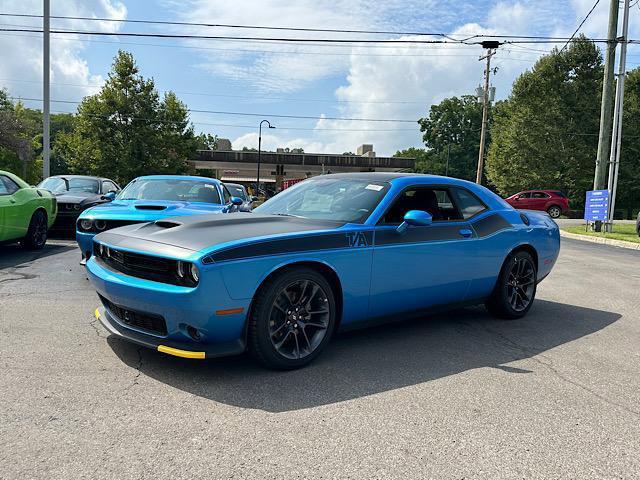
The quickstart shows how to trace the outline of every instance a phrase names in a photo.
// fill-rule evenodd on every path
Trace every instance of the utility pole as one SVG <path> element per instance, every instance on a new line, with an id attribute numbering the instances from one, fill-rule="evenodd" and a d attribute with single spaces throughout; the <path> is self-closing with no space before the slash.
<path id="1" fill-rule="evenodd" d="M 44 0 L 43 7 L 43 153 L 43 179 L 50 177 L 50 0 Z"/>
<path id="2" fill-rule="evenodd" d="M 610 8 L 604 71 L 603 88 L 601 104 L 601 112 L 598 145 L 593 190 L 604 190 L 606 177 L 605 164 L 606 157 L 609 153 L 611 138 L 610 138 L 612 127 L 612 107 L 615 55 L 618 21 L 619 0 L 610 0 Z M 601 222 L 596 220 L 594 228 L 597 231 L 601 231 Z"/>
<path id="3" fill-rule="evenodd" d="M 481 61 L 486 59 L 486 64 L 484 78 L 483 101 L 483 112 L 480 143 L 476 180 L 477 185 L 482 183 L 482 179 L 484 163 L 484 155 L 486 131 L 488 126 L 489 93 L 490 67 L 491 57 L 496 54 L 496 49 L 499 45 L 499 41 L 483 41 L 481 46 L 487 50 L 487 54 L 478 59 Z"/>
<path id="4" fill-rule="evenodd" d="M 623 117 L 624 94 L 626 71 L 626 59 L 628 40 L 628 34 L 629 14 L 630 4 L 629 0 L 624 0 L 622 36 L 617 40 L 621 43 L 621 47 L 614 111 L 614 122 L 612 134 L 608 181 L 609 201 L 609 205 L 608 220 L 605 228 L 608 233 L 612 231 L 615 209 L 621 148 Z"/>

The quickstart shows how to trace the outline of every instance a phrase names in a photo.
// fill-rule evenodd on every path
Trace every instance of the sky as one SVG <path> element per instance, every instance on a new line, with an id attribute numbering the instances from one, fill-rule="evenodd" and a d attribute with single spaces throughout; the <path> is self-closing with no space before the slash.
<path id="1" fill-rule="evenodd" d="M 226 114 L 190 112 L 196 131 L 208 132 L 231 140 L 234 149 L 257 146 L 259 121 L 267 118 L 276 128 L 263 133 L 263 148 L 273 150 L 278 147 L 303 148 L 306 152 L 325 153 L 355 152 L 358 145 L 371 142 L 378 155 L 391 155 L 400 149 L 423 146 L 416 119 L 428 115 L 429 107 L 447 97 L 473 94 L 483 77 L 484 63 L 478 60 L 483 53 L 481 46 L 441 45 L 338 45 L 265 42 L 221 39 L 194 40 L 53 34 L 51 42 L 51 100 L 75 102 L 99 90 L 109 71 L 114 56 L 120 48 L 133 53 L 143 76 L 154 78 L 158 91 L 174 90 L 190 109 L 219 111 Z M 51 0 L 51 15 L 98 18 L 171 21 L 262 26 L 426 32 L 461 34 L 570 36 L 594 4 L 594 0 L 520 0 L 516 1 L 414 0 L 386 0 L 382 2 L 352 0 Z M 42 34 L 36 33 L 0 32 L 0 86 L 31 107 L 41 108 L 42 88 Z M 416 39 L 410 34 L 368 35 L 258 30 L 52 19 L 52 29 L 70 29 L 106 32 L 140 32 L 300 38 Z M 501 46 L 492 62 L 498 69 L 491 79 L 498 99 L 508 97 L 513 80 L 532 65 L 552 45 L 539 44 L 518 46 Z M 602 0 L 580 31 L 593 38 L 605 38 L 609 1 Z M 0 13 L 42 14 L 42 0 L 1 0 Z M 0 16 L 0 28 L 41 28 L 41 19 Z M 630 38 L 640 38 L 640 5 L 635 0 L 630 19 Z M 640 49 L 629 47 L 628 68 L 640 65 Z M 74 112 L 75 103 L 51 103 L 53 112 Z M 396 120 L 384 121 L 338 120 L 334 118 Z M 313 117 L 304 119 L 279 116 Z"/>

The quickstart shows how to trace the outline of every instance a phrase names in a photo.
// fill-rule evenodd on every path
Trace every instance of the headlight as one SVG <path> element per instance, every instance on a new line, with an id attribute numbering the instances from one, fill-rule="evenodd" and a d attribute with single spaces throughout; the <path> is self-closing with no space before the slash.
<path id="1" fill-rule="evenodd" d="M 94 223 L 96 229 L 100 231 L 101 231 L 105 230 L 107 225 L 105 220 L 96 220 Z"/>
<path id="2" fill-rule="evenodd" d="M 82 219 L 80 222 L 80 226 L 82 230 L 88 231 L 91 230 L 93 224 L 92 220 L 88 219 Z"/>
<path id="3" fill-rule="evenodd" d="M 199 280 L 199 272 L 197 267 L 196 264 L 192 263 L 190 269 L 190 275 L 193 280 L 197 283 Z"/>
<path id="4" fill-rule="evenodd" d="M 179 278 L 183 279 L 185 274 L 185 268 L 184 263 L 185 262 L 179 261 L 177 263 L 177 274 Z"/>

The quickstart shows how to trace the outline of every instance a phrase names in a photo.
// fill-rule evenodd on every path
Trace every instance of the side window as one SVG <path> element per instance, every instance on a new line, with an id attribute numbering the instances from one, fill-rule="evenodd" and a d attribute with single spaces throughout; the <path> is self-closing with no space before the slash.
<path id="1" fill-rule="evenodd" d="M 539 198 L 537 199 L 546 198 L 550 198 L 548 197 L 550 196 L 543 192 L 533 192 L 532 197 L 533 198 Z"/>
<path id="2" fill-rule="evenodd" d="M 110 181 L 103 181 L 103 193 L 115 192 L 119 191 L 118 187 L 112 182 Z"/>
<path id="3" fill-rule="evenodd" d="M 462 216 L 465 220 L 470 218 L 479 213 L 487 209 L 486 205 L 473 194 L 465 189 L 459 188 L 453 188 L 452 191 L 456 201 L 456 204 Z"/>
<path id="4" fill-rule="evenodd" d="M 389 224 L 400 224 L 403 220 L 405 213 L 411 210 L 421 210 L 430 213 L 434 221 L 460 220 L 462 217 L 452 201 L 447 188 L 420 188 L 416 187 L 404 191 L 387 212 L 383 219 L 382 223 Z"/>
<path id="5" fill-rule="evenodd" d="M 224 203 L 226 204 L 230 203 L 231 199 L 231 195 L 225 185 L 222 185 L 224 199 Z"/>
<path id="6" fill-rule="evenodd" d="M 527 198 L 531 198 L 531 194 L 530 192 L 526 192 L 519 195 L 518 198 L 523 199 Z"/>
<path id="7" fill-rule="evenodd" d="M 8 177 L 0 174 L 0 195 L 12 195 L 21 188 L 12 180 Z"/>

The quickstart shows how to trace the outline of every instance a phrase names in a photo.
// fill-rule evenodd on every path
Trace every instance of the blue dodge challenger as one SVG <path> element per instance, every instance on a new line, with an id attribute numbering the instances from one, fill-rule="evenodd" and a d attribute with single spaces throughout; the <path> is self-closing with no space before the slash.
<path id="1" fill-rule="evenodd" d="M 84 210 L 76 222 L 76 239 L 81 251 L 83 263 L 92 255 L 93 237 L 98 233 L 122 226 L 153 221 L 169 217 L 213 213 L 225 213 L 235 211 L 244 201 L 231 195 L 222 182 L 212 178 L 171 175 L 156 175 L 139 177 L 130 182 L 118 195 L 104 196 L 115 201 Z"/>
<path id="2" fill-rule="evenodd" d="M 181 217 L 122 227 L 95 236 L 94 255 L 87 263 L 88 274 L 103 305 L 94 313 L 110 334 L 171 355 L 199 359 L 250 352 L 269 368 L 290 369 L 305 365 L 321 353 L 337 329 L 351 328 L 384 318 L 401 318 L 435 308 L 484 303 L 495 316 L 512 319 L 524 316 L 533 304 L 537 283 L 549 274 L 559 254 L 560 240 L 558 227 L 545 212 L 518 212 L 486 188 L 463 180 L 427 175 L 387 173 L 356 173 L 319 176 L 292 186 L 249 213 Z"/>

